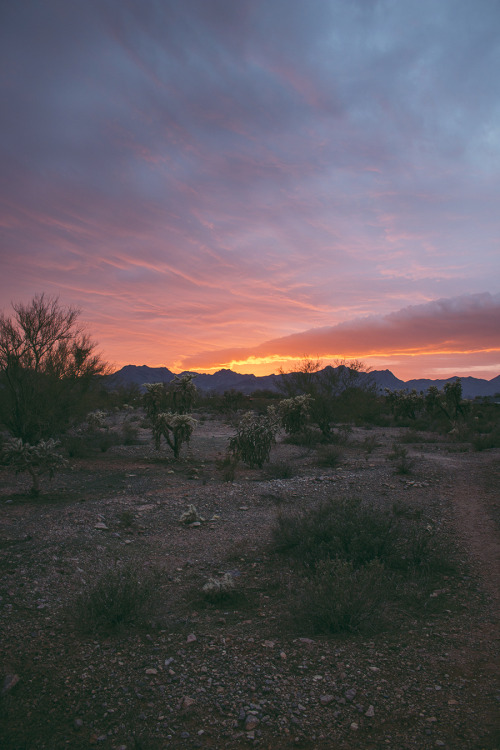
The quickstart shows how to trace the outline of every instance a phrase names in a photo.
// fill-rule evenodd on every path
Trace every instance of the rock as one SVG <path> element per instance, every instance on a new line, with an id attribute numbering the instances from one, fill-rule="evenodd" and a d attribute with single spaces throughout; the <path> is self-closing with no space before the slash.
<path id="1" fill-rule="evenodd" d="M 186 641 L 188 643 L 192 643 L 197 641 L 197 638 L 195 634 L 193 633 L 192 633 L 187 636 Z"/>
<path id="2" fill-rule="evenodd" d="M 375 714 L 373 705 L 370 705 L 365 713 L 365 716 L 370 718 L 374 716 Z"/>
<path id="3" fill-rule="evenodd" d="M 246 717 L 245 724 L 245 731 L 250 732 L 251 732 L 258 726 L 260 722 L 257 716 L 253 715 L 254 714 L 250 714 Z"/>
<path id="4" fill-rule="evenodd" d="M 74 729 L 77 730 L 81 729 L 83 725 L 83 723 L 82 719 L 78 718 L 74 720 Z"/>
<path id="5" fill-rule="evenodd" d="M 107 525 L 103 522 L 99 522 L 94 525 L 95 530 L 96 529 L 104 530 L 108 530 L 108 529 Z"/>
<path id="6" fill-rule="evenodd" d="M 189 710 L 196 702 L 194 699 L 188 696 L 184 696 L 181 700 L 179 707 L 182 710 Z"/>
<path id="7" fill-rule="evenodd" d="M 356 690 L 357 689 L 353 688 L 348 690 L 345 692 L 345 697 L 348 701 L 352 701 L 356 695 Z"/>
<path id="8" fill-rule="evenodd" d="M 358 730 L 359 726 L 356 722 L 352 722 L 350 726 L 351 730 Z"/>
<path id="9" fill-rule="evenodd" d="M 325 695 L 320 696 L 320 701 L 321 705 L 325 706 L 329 704 L 334 700 L 334 696 L 329 694 L 325 694 Z"/>
<path id="10" fill-rule="evenodd" d="M 271 649 L 275 647 L 275 642 L 270 640 L 265 640 L 262 645 L 266 648 L 271 648 Z"/>
<path id="11" fill-rule="evenodd" d="M 145 673 L 148 675 L 154 675 L 158 674 L 158 670 L 155 668 L 149 668 L 145 670 Z"/>
<path id="12" fill-rule="evenodd" d="M 5 677 L 1 691 L 2 696 L 9 691 L 18 683 L 20 678 L 17 674 L 9 674 Z"/>

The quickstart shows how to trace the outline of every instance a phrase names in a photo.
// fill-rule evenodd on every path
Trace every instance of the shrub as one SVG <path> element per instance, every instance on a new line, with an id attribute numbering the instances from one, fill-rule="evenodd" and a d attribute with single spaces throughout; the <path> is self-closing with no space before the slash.
<path id="1" fill-rule="evenodd" d="M 266 478 L 271 479 L 288 479 L 294 477 L 296 474 L 294 467 L 292 464 L 286 461 L 276 461 L 278 462 L 269 463 L 265 470 L 265 474 Z"/>
<path id="2" fill-rule="evenodd" d="M 284 443 L 304 447 L 311 449 L 315 448 L 322 439 L 322 434 L 318 431 L 310 428 L 306 428 L 300 432 L 288 435 L 284 439 Z"/>
<path id="3" fill-rule="evenodd" d="M 318 466 L 325 468 L 337 468 L 342 462 L 343 454 L 341 450 L 335 446 L 331 445 L 327 445 L 321 447 L 318 451 L 316 462 Z"/>
<path id="4" fill-rule="evenodd" d="M 222 474 L 223 481 L 228 482 L 233 482 L 235 478 L 236 470 L 238 463 L 238 458 L 228 454 L 221 460 L 217 461 L 216 465 L 219 470 Z"/>
<path id="5" fill-rule="evenodd" d="M 139 436 L 139 431 L 138 427 L 134 424 L 131 423 L 136 420 L 132 418 L 124 422 L 121 430 L 122 436 L 122 440 L 123 444 L 128 446 L 135 445 L 140 443 Z"/>
<path id="6" fill-rule="evenodd" d="M 29 473 L 32 479 L 31 493 L 35 495 L 39 494 L 40 488 L 40 478 L 47 473 L 51 479 L 67 462 L 57 450 L 61 442 L 52 439 L 39 441 L 35 446 L 24 442 L 19 438 L 12 438 L 4 444 L 2 452 L 3 463 L 12 467 L 16 473 Z"/>
<path id="7" fill-rule="evenodd" d="M 120 628 L 133 623 L 139 624 L 146 615 L 150 603 L 157 590 L 157 575 L 150 571 L 145 571 L 132 564 L 121 567 L 116 567 L 101 574 L 94 584 L 82 591 L 76 599 L 73 609 L 73 613 L 78 629 L 87 633 L 98 633 L 114 631 Z"/>
<path id="8" fill-rule="evenodd" d="M 306 568 L 315 568 L 320 560 L 339 558 L 352 563 L 355 567 L 359 567 L 376 558 L 387 559 L 393 555 L 394 547 L 394 519 L 390 514 L 374 506 L 366 504 L 355 498 L 344 498 L 324 502 L 306 511 L 279 516 L 273 534 L 275 548 L 290 555 Z"/>
<path id="9" fill-rule="evenodd" d="M 98 429 L 102 429 L 106 427 L 106 413 L 100 410 L 96 410 L 88 414 L 86 420 L 88 427 L 90 431 L 94 431 Z"/>
<path id="10" fill-rule="evenodd" d="M 305 579 L 298 585 L 292 605 L 292 613 L 297 624 L 303 633 L 305 628 L 309 628 L 313 634 L 329 634 L 343 632 L 374 632 L 382 627 L 391 595 L 391 578 L 377 559 L 360 568 L 356 568 L 348 561 L 337 559 L 327 559 L 320 562 L 313 577 Z"/>
<path id="11" fill-rule="evenodd" d="M 229 440 L 229 454 L 236 459 L 240 459 L 252 468 L 256 467 L 261 468 L 265 462 L 269 461 L 270 452 L 275 440 L 277 426 L 273 415 L 257 415 L 252 412 L 247 412 L 242 418 L 238 425 L 236 435 Z"/>
<path id="12" fill-rule="evenodd" d="M 405 475 L 410 474 L 414 465 L 414 459 L 409 458 L 407 449 L 402 446 L 393 443 L 392 453 L 388 454 L 387 460 L 392 461 L 394 464 L 396 474 Z"/>
<path id="13" fill-rule="evenodd" d="M 366 454 L 366 458 L 373 453 L 374 450 L 381 445 L 377 440 L 375 436 L 371 435 L 364 438 L 364 440 L 359 444 Z"/>

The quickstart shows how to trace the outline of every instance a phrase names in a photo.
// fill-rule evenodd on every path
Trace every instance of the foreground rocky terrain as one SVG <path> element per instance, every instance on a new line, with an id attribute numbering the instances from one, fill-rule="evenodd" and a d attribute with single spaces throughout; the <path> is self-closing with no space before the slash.
<path id="1" fill-rule="evenodd" d="M 177 748 L 415 748 L 462 748 L 492 750 L 500 748 L 500 502 L 498 494 L 500 451 L 496 449 L 476 453 L 461 445 L 421 433 L 409 437 L 396 428 L 354 429 L 335 466 L 318 466 L 317 451 L 279 441 L 273 450 L 271 466 L 260 470 L 239 467 L 233 482 L 224 482 L 218 465 L 233 429 L 223 422 L 209 417 L 199 423 L 190 447 L 176 463 L 163 447 L 160 455 L 151 448 L 149 431 L 141 429 L 139 445 L 117 446 L 89 458 L 73 458 L 37 500 L 27 494 L 28 482 L 3 469 L 0 475 L 0 626 L 2 635 L 0 745 L 7 750 L 103 747 L 123 750 Z M 297 582 L 288 560 L 277 552 L 272 533 L 278 515 L 304 509 L 321 500 L 356 496 L 424 518 L 454 545 L 459 570 L 443 578 L 403 612 L 393 608 L 383 626 L 359 633 L 319 634 L 291 617 L 289 601 Z M 134 565 L 147 593 L 147 617 L 106 632 L 87 627 L 80 597 L 104 572 Z M 232 597 L 213 601 L 202 592 L 207 580 L 229 574 L 235 586 Z M 397 475 L 387 456 L 402 437 L 414 464 L 410 474 Z M 186 523 L 178 520 L 191 504 L 199 514 Z"/>

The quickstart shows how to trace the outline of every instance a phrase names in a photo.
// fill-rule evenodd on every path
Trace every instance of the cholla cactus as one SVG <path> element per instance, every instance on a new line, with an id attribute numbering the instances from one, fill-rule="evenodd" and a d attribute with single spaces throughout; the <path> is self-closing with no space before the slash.
<path id="1" fill-rule="evenodd" d="M 107 426 L 105 422 L 106 418 L 106 413 L 100 410 L 96 410 L 88 414 L 86 420 L 88 426 L 90 430 L 101 429 Z"/>
<path id="2" fill-rule="evenodd" d="M 39 441 L 36 445 L 30 445 L 17 438 L 11 438 L 3 447 L 2 456 L 3 462 L 13 468 L 17 474 L 26 472 L 30 474 L 33 482 L 31 493 L 37 495 L 40 490 L 40 477 L 46 473 L 51 479 L 57 470 L 66 465 L 67 461 L 56 449 L 61 443 L 52 439 Z"/>
<path id="3" fill-rule="evenodd" d="M 205 594 L 206 598 L 212 601 L 219 601 L 230 597 L 235 592 L 235 583 L 231 573 L 225 573 L 223 577 L 219 578 L 211 577 L 203 587 L 203 593 Z"/>
<path id="4" fill-rule="evenodd" d="M 277 424 L 274 412 L 266 415 L 257 415 L 252 412 L 247 412 L 243 416 L 237 428 L 237 434 L 229 440 L 229 453 L 236 459 L 240 459 L 252 468 L 256 466 L 261 469 L 263 465 L 269 459 L 272 446 L 275 442 L 275 437 L 277 429 Z"/>
<path id="5" fill-rule="evenodd" d="M 179 522 L 188 525 L 192 523 L 201 523 L 205 521 L 205 519 L 198 512 L 196 508 L 193 504 L 190 504 L 187 509 L 187 510 L 183 512 L 179 519 Z"/>
<path id="6" fill-rule="evenodd" d="M 172 410 L 179 414 L 185 414 L 191 411 L 197 395 L 197 389 L 193 382 L 194 378 L 197 377 L 197 373 L 185 373 L 181 375 L 175 375 L 174 379 L 169 385 L 168 389 L 171 400 Z"/>
<path id="7" fill-rule="evenodd" d="M 145 388 L 146 390 L 143 397 L 143 402 L 147 416 L 153 421 L 157 417 L 159 413 L 164 412 L 168 409 L 168 395 L 166 385 L 165 383 L 146 383 Z"/>
<path id="8" fill-rule="evenodd" d="M 162 412 L 157 415 L 153 422 L 153 436 L 157 451 L 160 447 L 161 439 L 162 435 L 174 453 L 176 460 L 179 456 L 180 450 L 184 443 L 189 444 L 192 433 L 196 425 L 196 420 L 187 415 L 177 414 L 170 412 Z"/>
<path id="9" fill-rule="evenodd" d="M 301 432 L 306 426 L 311 404 L 313 400 L 310 395 L 305 394 L 281 400 L 277 407 L 277 414 L 284 430 L 289 434 L 293 434 Z"/>

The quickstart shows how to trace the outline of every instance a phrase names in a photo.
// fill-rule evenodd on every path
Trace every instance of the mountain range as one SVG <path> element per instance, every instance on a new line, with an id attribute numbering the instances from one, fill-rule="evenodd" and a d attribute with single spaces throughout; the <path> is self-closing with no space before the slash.
<path id="1" fill-rule="evenodd" d="M 252 374 L 240 374 L 228 369 L 222 369 L 213 374 L 196 373 L 196 386 L 200 391 L 220 393 L 233 389 L 248 395 L 258 390 L 279 391 L 278 383 L 285 375 L 256 376 Z M 143 390 L 146 383 L 169 382 L 175 377 L 175 373 L 164 367 L 153 368 L 148 366 L 127 365 L 107 377 L 108 385 L 112 388 L 129 386 L 134 384 Z M 399 379 L 389 370 L 375 371 L 361 374 L 363 378 L 373 383 L 381 393 L 386 389 L 392 390 L 425 391 L 432 386 L 442 389 L 447 382 L 455 381 L 457 376 L 444 379 L 416 379 L 405 381 Z M 490 380 L 471 377 L 461 377 L 464 398 L 493 396 L 500 393 L 500 375 Z"/>

